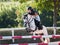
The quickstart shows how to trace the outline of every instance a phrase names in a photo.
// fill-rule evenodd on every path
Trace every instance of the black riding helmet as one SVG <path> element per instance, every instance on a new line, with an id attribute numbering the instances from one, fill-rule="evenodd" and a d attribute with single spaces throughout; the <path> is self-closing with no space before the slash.
<path id="1" fill-rule="evenodd" d="M 32 7 L 27 7 L 29 8 L 27 9 L 32 11 L 33 10 Z"/>
<path id="2" fill-rule="evenodd" d="M 27 14 L 34 15 L 35 13 L 35 12 L 32 7 L 28 7 L 28 10 L 31 10 L 31 14 L 30 12 Z"/>

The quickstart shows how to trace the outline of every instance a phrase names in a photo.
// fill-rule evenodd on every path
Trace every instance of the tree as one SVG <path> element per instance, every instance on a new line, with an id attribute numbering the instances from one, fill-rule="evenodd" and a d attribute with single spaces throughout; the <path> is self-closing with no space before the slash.
<path id="1" fill-rule="evenodd" d="M 38 11 L 39 9 L 42 13 L 43 8 L 44 9 L 48 11 L 50 11 L 50 10 L 54 12 L 53 15 L 53 22 L 54 26 L 57 26 L 57 17 L 58 19 L 57 14 L 59 14 L 58 11 L 59 13 L 59 8 L 60 0 L 35 0 L 36 2 L 37 4 L 38 2 L 37 9 Z"/>
<path id="2" fill-rule="evenodd" d="M 3 8 L 0 12 L 0 28 L 6 28 L 17 27 L 19 23 L 18 23 L 17 19 L 16 21 L 17 15 L 15 13 L 16 8 L 15 10 L 15 8 L 11 8 L 11 11 L 10 9 L 6 9 L 4 6 Z"/>

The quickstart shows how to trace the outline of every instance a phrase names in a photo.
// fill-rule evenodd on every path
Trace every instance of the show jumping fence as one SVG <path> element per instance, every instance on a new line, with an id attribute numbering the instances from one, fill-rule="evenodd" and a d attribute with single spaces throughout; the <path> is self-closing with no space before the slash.
<path id="1" fill-rule="evenodd" d="M 35 35 L 31 36 L 33 35 L 27 36 L 14 36 L 14 31 L 17 30 L 25 30 L 27 28 L 26 27 L 22 28 L 6 28 L 0 29 L 0 31 L 12 31 L 12 36 L 0 36 L 0 40 L 3 40 L 12 39 L 14 43 L 14 39 L 18 39 L 27 38 L 60 38 L 60 35 L 54 35 L 56 34 L 52 35 L 48 35 L 40 36 L 42 35 L 37 36 Z M 29 44 L 25 43 L 27 44 L 0 44 L 1 45 L 33 45 L 31 44 L 36 45 L 51 45 L 49 42 L 49 44 L 45 43 L 35 43 Z M 56 33 L 55 29 L 60 29 L 60 27 L 47 27 L 49 30 L 49 28 L 54 30 L 54 33 Z M 55 44 L 57 45 L 60 45 L 60 43 Z M 55 45 L 53 43 L 52 45 Z"/>
<path id="2" fill-rule="evenodd" d="M 36 36 L 0 36 L 0 40 L 3 39 L 1 40 L 13 39 L 18 39 L 29 38 L 60 38 L 60 35 L 50 35 L 44 36 L 46 35 L 43 36 L 40 35 Z"/>

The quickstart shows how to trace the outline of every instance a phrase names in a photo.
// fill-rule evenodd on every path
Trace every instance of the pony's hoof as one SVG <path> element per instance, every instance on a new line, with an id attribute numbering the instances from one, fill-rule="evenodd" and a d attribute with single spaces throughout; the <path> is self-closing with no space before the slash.
<path id="1" fill-rule="evenodd" d="M 46 39 L 44 42 L 44 43 L 48 43 Z"/>

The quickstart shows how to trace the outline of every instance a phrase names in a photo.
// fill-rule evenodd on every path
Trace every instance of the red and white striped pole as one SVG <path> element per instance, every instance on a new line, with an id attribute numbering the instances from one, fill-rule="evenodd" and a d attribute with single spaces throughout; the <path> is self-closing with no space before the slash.
<path id="1" fill-rule="evenodd" d="M 3 39 L 3 40 L 6 39 L 17 39 L 28 38 L 60 38 L 60 35 L 50 35 L 44 36 L 46 35 L 42 36 L 41 35 L 37 36 L 36 35 L 34 36 L 0 36 L 0 40 Z"/>

